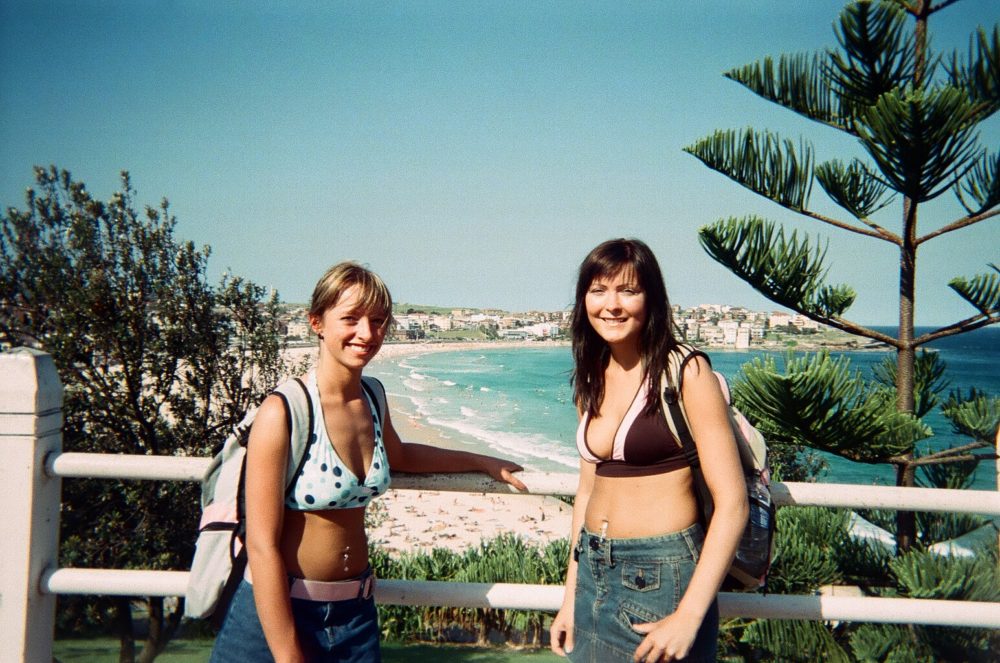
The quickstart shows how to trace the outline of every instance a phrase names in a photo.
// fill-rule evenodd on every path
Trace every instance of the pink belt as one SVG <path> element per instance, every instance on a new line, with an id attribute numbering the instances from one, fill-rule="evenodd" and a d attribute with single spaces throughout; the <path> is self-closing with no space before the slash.
<path id="1" fill-rule="evenodd" d="M 373 594 L 375 583 L 375 578 L 369 569 L 363 576 L 352 580 L 332 581 L 320 581 L 290 577 L 289 595 L 293 598 L 315 601 L 329 602 L 356 599 L 367 599 Z M 252 585 L 252 579 L 249 564 L 244 572 L 244 579 Z"/>

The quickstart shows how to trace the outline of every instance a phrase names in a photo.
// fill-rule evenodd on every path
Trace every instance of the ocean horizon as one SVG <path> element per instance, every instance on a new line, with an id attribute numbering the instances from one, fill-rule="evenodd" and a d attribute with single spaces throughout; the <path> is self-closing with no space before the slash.
<path id="1" fill-rule="evenodd" d="M 386 358 L 373 363 L 366 371 L 382 380 L 401 413 L 430 428 L 450 444 L 467 450 L 506 456 L 535 471 L 575 472 L 579 464 L 575 446 L 576 416 L 569 382 L 572 360 L 569 346 L 541 342 L 536 345 L 507 347 L 443 350 Z M 950 389 L 978 389 L 994 395 L 1000 392 L 1000 376 L 996 370 L 1000 356 L 1000 329 L 987 327 L 965 334 L 939 340 L 928 346 L 946 360 Z M 895 485 L 893 466 L 857 463 L 818 451 L 829 465 L 818 482 Z M 740 351 L 708 348 L 715 369 L 734 381 L 742 365 L 758 356 L 784 357 L 786 353 L 755 350 Z M 920 449 L 939 449 L 967 442 L 967 438 L 956 434 L 938 409 L 926 417 L 936 436 L 921 442 Z M 839 353 L 849 356 L 852 367 L 868 375 L 888 352 L 854 351 Z M 979 463 L 973 486 L 978 489 L 996 489 L 996 463 L 989 461 Z M 894 332 L 895 327 L 883 327 L 881 331 Z"/>

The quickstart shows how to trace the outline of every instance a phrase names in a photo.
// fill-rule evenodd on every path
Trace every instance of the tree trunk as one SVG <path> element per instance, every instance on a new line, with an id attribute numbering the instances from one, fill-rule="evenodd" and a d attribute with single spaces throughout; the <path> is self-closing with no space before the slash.
<path id="1" fill-rule="evenodd" d="M 167 613 L 164 610 L 162 597 L 148 597 L 148 604 L 149 623 L 147 639 L 143 648 L 138 657 L 138 663 L 151 663 L 163 652 L 178 630 L 183 612 L 183 603 L 179 603 L 171 612 Z"/>
<path id="2" fill-rule="evenodd" d="M 119 597 L 114 600 L 114 624 L 120 640 L 119 663 L 135 663 L 135 642 L 130 600 L 125 597 Z"/>
<path id="3" fill-rule="evenodd" d="M 896 375 L 897 409 L 903 412 L 914 412 L 914 376 L 915 348 L 913 344 L 914 333 L 916 264 L 916 230 L 917 204 L 911 198 L 904 199 L 903 242 L 900 251 L 898 346 Z"/>
<path id="4" fill-rule="evenodd" d="M 149 597 L 147 601 L 148 609 L 148 632 L 145 644 L 138 658 L 138 663 L 152 663 L 165 647 L 166 643 L 164 638 L 163 617 L 163 597 Z"/>
<path id="5" fill-rule="evenodd" d="M 914 512 L 899 510 L 896 514 L 896 531 L 897 556 L 909 551 L 916 539 L 916 521 Z M 896 466 L 896 480 L 897 486 L 905 486 L 912 487 L 915 483 L 915 466 L 907 463 L 902 463 Z"/>
<path id="6" fill-rule="evenodd" d="M 900 250 L 899 307 L 899 319 L 896 379 L 897 407 L 898 411 L 912 413 L 915 407 L 914 384 L 915 347 L 913 343 L 914 336 L 916 263 L 916 234 L 917 202 L 907 197 L 903 205 L 903 243 Z M 908 511 L 897 511 L 897 555 L 909 550 L 916 536 L 915 514 Z M 914 487 L 915 468 L 907 462 L 914 458 L 913 447 L 904 456 L 904 462 L 897 466 L 897 486 Z"/>

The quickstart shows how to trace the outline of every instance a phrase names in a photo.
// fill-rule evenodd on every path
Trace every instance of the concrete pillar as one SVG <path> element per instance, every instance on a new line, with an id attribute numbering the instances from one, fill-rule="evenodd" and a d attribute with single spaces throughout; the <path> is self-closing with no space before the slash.
<path id="1" fill-rule="evenodd" d="M 43 571 L 57 565 L 61 480 L 45 475 L 46 455 L 61 450 L 63 390 L 51 356 L 37 350 L 19 348 L 0 354 L 0 504 L 4 514 L 0 518 L 0 641 L 0 661 L 52 661 L 56 596 L 41 592 L 40 581 Z"/>

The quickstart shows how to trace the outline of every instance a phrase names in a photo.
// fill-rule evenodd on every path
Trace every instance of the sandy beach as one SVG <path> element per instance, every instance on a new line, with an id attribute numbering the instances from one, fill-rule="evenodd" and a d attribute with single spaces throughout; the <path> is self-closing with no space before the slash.
<path id="1" fill-rule="evenodd" d="M 374 525 L 369 531 L 370 540 L 393 554 L 424 552 L 437 546 L 459 552 L 506 532 L 512 532 L 532 543 L 544 545 L 553 540 L 568 537 L 571 525 L 571 506 L 554 497 L 539 495 L 490 494 L 425 490 L 390 490 L 376 501 L 370 509 Z M 519 341 L 497 341 L 492 342 L 416 343 L 385 344 L 372 363 L 430 352 L 463 351 L 482 348 L 537 347 L 539 343 Z M 393 426 L 404 441 L 447 447 L 455 446 L 433 428 L 414 416 L 401 416 L 401 410 L 394 407 L 391 395 L 389 403 Z M 314 356 L 317 349 L 311 347 L 286 349 L 286 356 L 295 361 Z"/>

